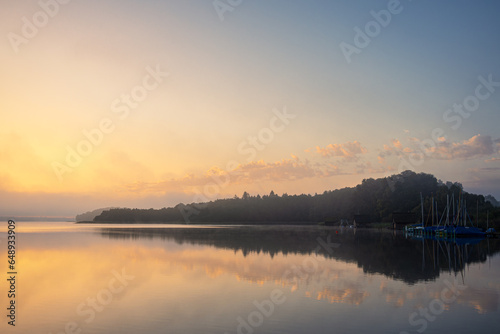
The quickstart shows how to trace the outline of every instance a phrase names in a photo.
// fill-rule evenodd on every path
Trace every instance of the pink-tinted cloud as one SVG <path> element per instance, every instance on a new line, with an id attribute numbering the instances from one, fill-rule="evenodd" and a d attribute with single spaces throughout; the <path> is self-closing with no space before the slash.
<path id="1" fill-rule="evenodd" d="M 371 162 L 358 161 L 355 165 L 348 167 L 340 167 L 331 161 L 321 162 L 312 161 L 292 155 L 292 158 L 273 162 L 257 161 L 237 165 L 231 170 L 225 170 L 218 167 L 214 167 L 202 174 L 190 174 L 180 178 L 174 178 L 157 182 L 138 182 L 126 185 L 124 190 L 128 192 L 148 194 L 149 193 L 166 193 L 174 191 L 184 193 L 203 193 L 208 187 L 211 192 L 224 193 L 232 186 L 241 185 L 250 185 L 258 183 L 275 183 L 317 178 L 325 178 L 342 175 L 379 174 L 393 171 L 392 167 L 382 166 L 373 167 Z"/>
<path id="2" fill-rule="evenodd" d="M 384 145 L 382 150 L 379 154 L 379 162 L 384 162 L 386 157 L 390 156 L 403 157 L 413 153 L 424 155 L 429 158 L 441 160 L 463 160 L 487 157 L 500 151 L 500 139 L 494 140 L 488 135 L 483 136 L 478 134 L 466 140 L 459 142 L 449 142 L 443 137 L 439 137 L 436 142 L 427 140 L 423 140 L 413 137 L 408 138 L 410 146 L 404 147 L 399 140 L 393 139 L 390 145 Z M 496 161 L 498 158 L 493 158 L 484 161 L 489 162 Z"/>
<path id="3" fill-rule="evenodd" d="M 391 141 L 394 147 L 398 149 L 402 149 L 402 145 L 400 141 L 398 139 L 394 139 Z"/>
<path id="4" fill-rule="evenodd" d="M 254 161 L 244 164 L 239 164 L 232 170 L 225 170 L 218 167 L 214 167 L 202 174 L 189 174 L 179 178 L 174 178 L 157 182 L 137 182 L 126 186 L 126 191 L 139 192 L 166 192 L 170 191 L 195 192 L 201 188 L 214 183 L 221 190 L 231 185 L 242 184 L 249 184 L 266 181 L 278 182 L 283 181 L 290 181 L 315 177 L 326 177 L 343 174 L 337 165 L 313 163 L 308 160 L 302 160 L 296 156 L 292 156 L 292 158 L 274 162 Z"/>
<path id="5" fill-rule="evenodd" d="M 358 155 L 366 154 L 369 151 L 364 147 L 357 141 L 352 142 L 348 142 L 343 144 L 330 144 L 323 148 L 316 145 L 316 153 L 317 153 L 324 157 L 338 157 L 343 158 L 349 161 L 355 161 L 359 159 Z"/>
<path id="6" fill-rule="evenodd" d="M 391 156 L 401 156 L 405 154 L 412 153 L 413 151 L 414 150 L 409 147 L 404 147 L 399 139 L 392 139 L 390 145 L 384 144 L 383 149 L 379 154 L 378 157 L 379 162 L 382 163 L 384 162 L 386 157 Z"/>
<path id="7" fill-rule="evenodd" d="M 497 153 L 498 149 L 498 140 L 493 140 L 489 135 L 483 136 L 479 134 L 461 142 L 455 142 L 439 141 L 435 146 L 426 148 L 424 153 L 425 153 L 433 158 L 443 160 L 449 160 L 462 159 L 460 160 L 473 159 L 488 156 Z"/>

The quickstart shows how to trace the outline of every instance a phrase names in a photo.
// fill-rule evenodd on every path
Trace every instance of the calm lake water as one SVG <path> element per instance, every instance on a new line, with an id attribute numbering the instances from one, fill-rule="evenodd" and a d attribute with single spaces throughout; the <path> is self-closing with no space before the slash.
<path id="1" fill-rule="evenodd" d="M 427 240 L 413 240 L 392 232 L 321 227 L 249 226 L 194 227 L 159 225 L 81 225 L 70 223 L 17 222 L 16 328 L 7 325 L 8 282 L 2 278 L 0 297 L 2 313 L 1 333 L 286 333 L 488 333 L 500 331 L 500 240 L 461 240 L 457 243 Z M 6 231 L 6 222 L 0 235 L 0 269 L 3 277 L 8 277 Z"/>

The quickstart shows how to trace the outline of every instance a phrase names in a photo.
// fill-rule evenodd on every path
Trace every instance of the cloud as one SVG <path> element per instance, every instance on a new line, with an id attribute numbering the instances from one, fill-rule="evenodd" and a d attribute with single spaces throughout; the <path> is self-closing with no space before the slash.
<path id="1" fill-rule="evenodd" d="M 307 178 L 321 175 L 319 170 L 312 165 L 307 160 L 303 161 L 296 159 L 284 159 L 273 163 L 267 163 L 263 161 L 252 162 L 243 165 L 239 165 L 234 171 L 237 182 L 250 182 L 254 180 L 279 181 L 290 180 Z"/>
<path id="2" fill-rule="evenodd" d="M 402 149 L 402 145 L 400 141 L 398 139 L 394 139 L 391 141 L 394 147 L 398 149 Z"/>
<path id="3" fill-rule="evenodd" d="M 394 167 L 389 166 L 385 166 L 373 167 L 372 163 L 370 162 L 364 162 L 366 163 L 362 163 L 356 164 L 355 171 L 354 175 L 355 174 L 359 175 L 364 174 L 381 174 L 395 171 Z M 384 161 L 380 159 L 379 158 L 379 163 L 383 163 Z"/>
<path id="4" fill-rule="evenodd" d="M 254 161 L 244 164 L 236 165 L 234 169 L 230 170 L 225 170 L 218 167 L 213 167 L 202 174 L 188 174 L 183 177 L 160 181 L 161 182 L 137 182 L 126 185 L 126 190 L 133 192 L 165 192 L 172 191 L 197 192 L 207 186 L 211 185 L 215 185 L 221 190 L 231 185 L 240 184 L 250 184 L 258 182 L 274 182 L 291 181 L 316 177 L 326 177 L 343 174 L 337 165 L 313 163 L 308 160 L 302 160 L 296 156 L 292 156 L 292 158 L 274 162 Z"/>
<path id="5" fill-rule="evenodd" d="M 398 156 L 396 157 L 402 156 L 409 153 L 412 153 L 413 151 L 414 150 L 409 147 L 402 148 L 404 147 L 399 139 L 392 139 L 390 145 L 384 144 L 383 146 L 383 150 L 379 153 L 378 158 L 379 162 L 382 163 L 384 162 L 386 157 L 391 156 Z"/>
<path id="6" fill-rule="evenodd" d="M 320 179 L 343 175 L 379 174 L 395 171 L 389 166 L 372 166 L 371 162 L 359 162 L 348 168 L 342 168 L 331 162 L 315 162 L 292 155 L 292 158 L 273 162 L 268 162 L 261 160 L 237 165 L 231 170 L 225 170 L 218 167 L 213 167 L 203 173 L 197 174 L 188 174 L 183 177 L 155 182 L 136 182 L 125 186 L 124 190 L 129 192 L 142 194 L 155 193 L 167 193 L 173 191 L 184 193 L 202 194 L 199 201 L 210 200 L 222 194 L 231 192 L 234 186 L 250 186 L 259 184 L 270 184 L 283 183 L 309 179 Z"/>
<path id="7" fill-rule="evenodd" d="M 478 167 L 474 168 L 469 168 L 468 167 L 467 172 L 477 173 L 482 172 L 492 172 L 496 173 L 500 171 L 500 167 L 481 168 L 476 168 Z"/>
<path id="8" fill-rule="evenodd" d="M 484 157 L 500 152 L 500 139 L 494 140 L 488 135 L 483 136 L 479 134 L 460 142 L 449 142 L 443 137 L 437 138 L 437 142 L 427 140 L 423 140 L 413 137 L 408 138 L 410 145 L 405 148 L 398 139 L 393 139 L 390 145 L 384 145 L 382 151 L 378 154 L 379 162 L 384 162 L 387 156 L 405 157 L 412 153 L 419 154 L 423 154 L 427 157 L 439 160 L 466 160 Z M 484 161 L 489 162 L 497 161 L 499 158 L 492 158 Z"/>
<path id="9" fill-rule="evenodd" d="M 479 134 L 461 142 L 450 143 L 444 140 L 439 142 L 434 146 L 425 148 L 425 154 L 433 158 L 443 160 L 456 160 L 454 159 L 464 160 L 473 159 L 488 156 L 497 153 L 498 140 L 493 140 L 489 135 L 483 136 Z"/>
<path id="10" fill-rule="evenodd" d="M 357 141 L 352 142 L 347 142 L 343 144 L 330 144 L 323 148 L 316 146 L 316 153 L 317 153 L 324 157 L 338 157 L 346 159 L 348 161 L 357 161 L 359 157 L 357 156 L 360 155 L 365 154 L 369 151 L 364 147 Z"/>

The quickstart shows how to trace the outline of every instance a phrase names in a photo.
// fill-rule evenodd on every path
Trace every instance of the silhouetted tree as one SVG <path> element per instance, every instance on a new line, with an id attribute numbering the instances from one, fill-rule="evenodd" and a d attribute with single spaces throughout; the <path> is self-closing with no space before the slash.
<path id="1" fill-rule="evenodd" d="M 272 189 L 269 195 L 251 197 L 245 190 L 241 198 L 221 199 L 205 203 L 180 204 L 173 208 L 153 209 L 113 209 L 104 211 L 93 219 L 97 222 L 123 222 L 127 223 L 148 222 L 175 223 L 184 222 L 184 213 L 192 213 L 189 218 L 191 222 L 204 223 L 236 223 L 309 222 L 351 220 L 355 214 L 369 215 L 373 221 L 392 221 L 392 212 L 413 212 L 420 218 L 420 192 L 424 199 L 425 215 L 431 206 L 431 198 L 436 199 L 441 216 L 445 209 L 447 197 L 465 200 L 471 221 L 478 221 L 485 224 L 488 211 L 490 226 L 497 227 L 500 222 L 500 207 L 493 207 L 491 198 L 487 202 L 484 196 L 466 193 L 460 183 L 442 182 L 429 174 L 406 171 L 400 174 L 378 179 L 369 178 L 364 180 L 358 186 L 328 191 L 314 195 L 276 195 Z"/>

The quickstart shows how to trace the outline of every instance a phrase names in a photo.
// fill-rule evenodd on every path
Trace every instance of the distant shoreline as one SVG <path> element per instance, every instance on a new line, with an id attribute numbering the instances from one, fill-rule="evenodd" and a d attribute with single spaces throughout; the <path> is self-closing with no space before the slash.
<path id="1" fill-rule="evenodd" d="M 206 223 L 200 222 L 189 223 L 183 222 L 127 222 L 105 221 L 101 222 L 91 221 L 80 221 L 74 223 L 79 224 L 106 224 L 113 225 L 111 224 L 134 225 L 156 224 L 159 225 L 187 225 L 185 226 L 194 225 L 250 225 L 270 225 L 268 226 L 277 225 L 287 225 L 296 226 L 300 225 L 305 226 L 325 226 L 320 222 L 305 222 L 301 221 L 283 222 L 204 222 Z"/>
<path id="2" fill-rule="evenodd" d="M 0 220 L 5 221 L 9 220 L 13 220 L 17 222 L 75 222 L 75 221 L 74 217 L 56 217 L 34 216 L 2 216 L 1 215 Z"/>

